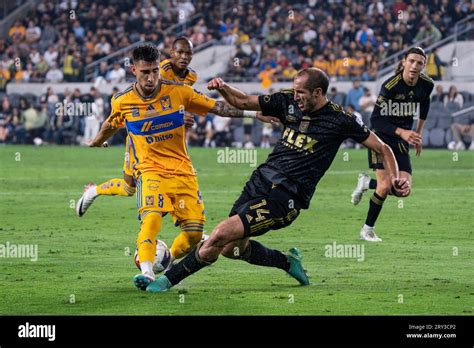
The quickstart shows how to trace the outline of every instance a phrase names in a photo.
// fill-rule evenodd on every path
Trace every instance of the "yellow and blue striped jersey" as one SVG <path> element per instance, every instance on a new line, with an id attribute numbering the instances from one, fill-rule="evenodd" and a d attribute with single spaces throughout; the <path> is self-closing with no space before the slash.
<path id="1" fill-rule="evenodd" d="M 114 128 L 126 127 L 132 150 L 135 162 L 134 169 L 143 172 L 151 171 L 161 173 L 177 175 L 196 175 L 186 148 L 185 137 L 184 115 L 185 111 L 205 116 L 214 106 L 216 101 L 186 85 L 161 79 L 160 88 L 154 95 L 147 97 L 141 95 L 134 84 L 123 91 L 114 95 L 111 102 L 112 106 L 111 113 L 107 120 Z"/>

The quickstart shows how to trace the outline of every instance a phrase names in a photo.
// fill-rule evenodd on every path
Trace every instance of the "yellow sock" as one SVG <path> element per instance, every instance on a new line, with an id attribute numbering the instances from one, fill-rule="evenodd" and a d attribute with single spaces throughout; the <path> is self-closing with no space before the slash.
<path id="1" fill-rule="evenodd" d="M 156 251 L 156 238 L 160 229 L 161 225 L 162 217 L 160 213 L 156 212 L 151 212 L 141 217 L 142 221 L 140 231 L 137 238 L 138 258 L 140 263 L 145 262 L 153 262 Z"/>
<path id="2" fill-rule="evenodd" d="M 181 233 L 175 238 L 171 247 L 171 253 L 174 258 L 178 259 L 184 256 L 188 253 L 201 241 L 203 232 L 203 228 L 204 226 L 202 221 L 197 221 L 187 220 L 180 223 Z"/>
<path id="3" fill-rule="evenodd" d="M 126 183 L 124 179 L 115 178 L 107 181 L 97 186 L 97 195 L 113 195 L 128 196 L 132 196 L 135 192 L 135 188 L 130 186 Z"/>

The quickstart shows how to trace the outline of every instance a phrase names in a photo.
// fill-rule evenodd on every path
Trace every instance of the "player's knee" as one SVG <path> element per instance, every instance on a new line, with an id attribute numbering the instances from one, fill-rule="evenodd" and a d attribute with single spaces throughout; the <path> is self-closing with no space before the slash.
<path id="1" fill-rule="evenodd" d="M 387 196 L 391 191 L 392 187 L 392 186 L 391 182 L 387 181 L 378 181 L 377 183 L 377 187 L 376 189 L 377 193 L 383 197 Z"/>

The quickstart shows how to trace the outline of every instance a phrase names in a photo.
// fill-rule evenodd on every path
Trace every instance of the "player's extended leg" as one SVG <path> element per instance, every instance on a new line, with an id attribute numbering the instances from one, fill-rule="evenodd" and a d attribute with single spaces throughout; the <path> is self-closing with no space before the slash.
<path id="1" fill-rule="evenodd" d="M 101 195 L 115 195 L 124 196 L 128 197 L 133 196 L 136 190 L 134 180 L 130 175 L 124 174 L 124 179 L 117 178 L 111 179 L 99 185 L 91 184 L 86 187 L 83 194 L 77 203 L 76 208 L 76 212 L 79 217 L 81 217 L 85 214 L 87 210 L 92 204 L 97 197 Z"/>
<path id="2" fill-rule="evenodd" d="M 138 257 L 142 273 L 134 277 L 134 284 L 138 289 L 145 290 L 147 285 L 156 279 L 153 271 L 153 265 L 156 249 L 156 238 L 161 227 L 162 217 L 160 212 L 154 211 L 150 211 L 142 217 L 142 221 L 137 240 Z"/>
<path id="3" fill-rule="evenodd" d="M 244 239 L 232 242 L 225 246 L 221 253 L 224 257 L 243 260 L 251 264 L 255 265 L 278 268 L 283 270 L 298 281 L 302 285 L 308 285 L 309 281 L 305 271 L 302 266 L 301 261 L 302 258 L 298 249 L 292 247 L 287 255 L 276 249 L 270 249 L 255 240 L 244 238 Z"/>
<path id="4" fill-rule="evenodd" d="M 215 228 L 209 238 L 205 241 L 198 244 L 195 249 L 190 252 L 182 261 L 176 264 L 169 270 L 155 281 L 148 285 L 146 290 L 150 292 L 164 292 L 184 279 L 203 268 L 210 265 L 215 262 L 226 245 L 236 240 L 244 238 L 244 228 L 239 216 L 235 215 L 219 223 Z"/>
<path id="5" fill-rule="evenodd" d="M 360 234 L 360 238 L 367 241 L 371 241 L 375 242 L 382 241 L 374 232 L 374 226 L 377 219 L 382 209 L 383 204 L 392 187 L 390 176 L 387 170 L 383 169 L 377 169 L 376 172 L 377 184 L 376 189 L 370 200 L 369 204 L 369 208 L 364 226 L 361 229 Z"/>

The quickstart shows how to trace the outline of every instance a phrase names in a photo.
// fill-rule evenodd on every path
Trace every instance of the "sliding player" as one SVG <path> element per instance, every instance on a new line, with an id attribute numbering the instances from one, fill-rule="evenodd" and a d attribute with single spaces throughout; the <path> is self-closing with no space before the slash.
<path id="1" fill-rule="evenodd" d="M 308 209 L 312 197 L 319 181 L 331 165 L 342 142 L 349 137 L 378 153 L 388 171 L 393 185 L 399 194 L 403 195 L 409 189 L 406 180 L 399 178 L 398 168 L 392 150 L 364 126 L 358 123 L 353 115 L 347 113 L 338 105 L 327 100 L 326 94 L 329 84 L 329 77 L 321 70 L 313 67 L 299 71 L 293 81 L 294 90 L 288 90 L 270 95 L 250 96 L 228 85 L 222 79 L 217 78 L 209 82 L 208 89 L 217 89 L 230 104 L 240 109 L 261 110 L 264 115 L 276 115 L 285 127 L 282 137 L 266 161 L 255 170 L 231 210 L 230 217 L 218 224 L 207 241 L 202 242 L 182 260 L 145 289 L 151 292 L 164 292 L 190 275 L 215 262 L 221 253 L 226 257 L 243 260 L 252 264 L 279 268 L 298 280 L 301 285 L 309 285 L 309 280 L 301 263 L 301 254 L 294 247 L 287 256 L 280 251 L 271 249 L 252 239 L 269 231 L 287 227 L 296 219 L 302 209 Z"/>
<path id="2" fill-rule="evenodd" d="M 430 105 L 430 95 L 434 86 L 433 80 L 421 72 L 424 68 L 426 63 L 426 55 L 423 49 L 419 47 L 415 47 L 408 50 L 398 67 L 395 74 L 383 83 L 379 96 L 371 117 L 371 124 L 374 131 L 393 151 L 399 167 L 401 177 L 407 179 L 411 188 L 412 170 L 409 152 L 409 145 L 414 146 L 418 157 L 422 150 L 422 132 L 428 113 Z M 376 153 L 369 149 L 369 167 L 375 171 L 376 180 L 372 179 L 366 174 L 359 174 L 358 182 L 356 188 L 352 194 L 352 202 L 355 206 L 360 202 L 362 195 L 369 189 L 376 189 L 369 203 L 369 209 L 365 223 L 360 231 L 360 239 L 377 242 L 382 240 L 374 233 L 374 227 L 387 195 L 391 193 L 397 195 L 393 191 L 389 173 Z M 413 120 L 418 111 L 419 115 L 416 130 L 412 132 Z"/>
<path id="3" fill-rule="evenodd" d="M 175 239 L 172 246 L 176 251 L 174 255 L 177 259 L 189 252 L 201 239 L 205 220 L 203 200 L 198 186 L 196 175 L 186 148 L 184 130 L 184 111 L 206 116 L 208 112 L 229 117 L 257 117 L 257 113 L 253 111 L 241 111 L 222 101 L 217 101 L 195 91 L 189 86 L 160 79 L 159 52 L 155 46 L 148 44 L 137 47 L 133 52 L 132 72 L 136 78 L 136 82 L 124 92 L 116 94 L 112 101 L 112 112 L 103 124 L 99 133 L 89 146 L 101 147 L 107 139 L 117 132 L 120 128 L 126 126 L 128 132 L 135 164 L 133 173 L 137 186 L 137 206 L 141 223 L 137 240 L 138 256 L 142 274 L 135 276 L 134 281 L 136 287 L 144 290 L 155 277 L 152 267 L 156 248 L 156 238 L 161 226 L 163 214 L 169 213 L 178 221 L 181 232 Z M 271 121 L 269 117 L 258 116 L 262 120 Z"/>
<path id="4" fill-rule="evenodd" d="M 133 196 L 136 190 L 136 186 L 132 176 L 133 166 L 135 162 L 134 158 L 131 154 L 131 145 L 129 141 L 129 136 L 127 136 L 125 158 L 123 168 L 123 179 L 117 178 L 111 179 L 99 185 L 90 184 L 86 187 L 82 196 L 78 201 L 76 208 L 76 212 L 79 217 L 83 216 L 97 197 L 102 195 L 123 196 L 128 197 Z M 192 86 L 196 82 L 198 77 L 195 71 L 189 67 L 193 54 L 193 45 L 190 40 L 185 37 L 179 37 L 173 43 L 170 52 L 171 59 L 163 60 L 160 64 L 160 72 L 161 78 L 169 81 L 180 82 Z M 186 127 L 191 127 L 194 123 L 192 115 L 186 113 L 185 118 Z M 131 87 L 120 93 L 126 93 L 130 91 Z"/>

